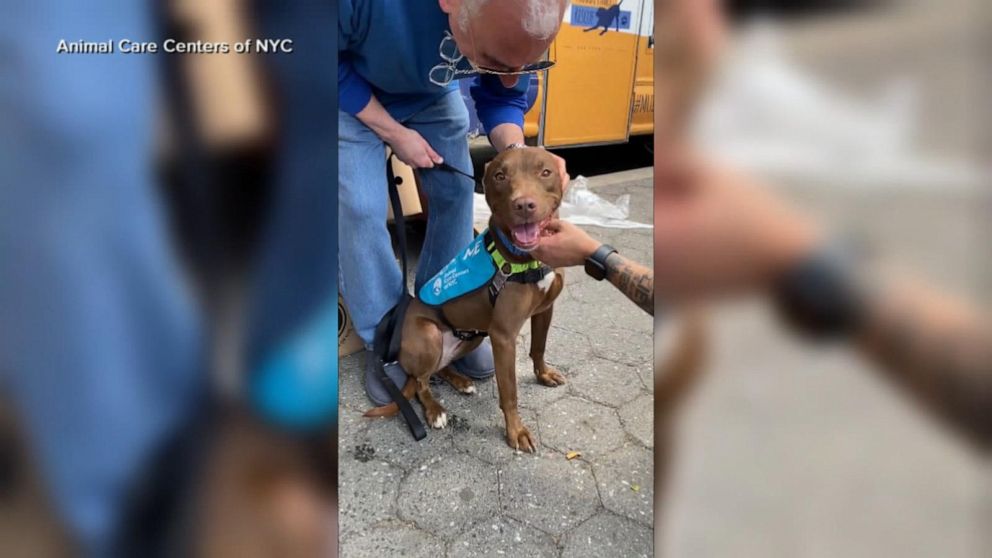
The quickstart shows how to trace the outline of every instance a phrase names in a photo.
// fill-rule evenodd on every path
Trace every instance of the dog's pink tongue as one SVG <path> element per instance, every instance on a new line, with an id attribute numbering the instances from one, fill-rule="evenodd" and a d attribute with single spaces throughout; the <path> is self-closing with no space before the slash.
<path id="1" fill-rule="evenodd" d="M 519 225 L 512 227 L 512 234 L 514 242 L 521 245 L 526 246 L 532 245 L 538 241 L 540 230 L 538 223 L 526 223 L 528 224 Z"/>

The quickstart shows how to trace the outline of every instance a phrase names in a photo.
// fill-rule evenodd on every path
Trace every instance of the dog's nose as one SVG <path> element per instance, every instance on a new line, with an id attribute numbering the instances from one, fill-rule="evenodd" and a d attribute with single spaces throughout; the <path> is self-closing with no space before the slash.
<path id="1" fill-rule="evenodd" d="M 536 210 L 537 206 L 536 202 L 533 198 L 527 197 L 520 197 L 513 200 L 513 208 L 517 211 L 528 213 L 532 213 Z"/>

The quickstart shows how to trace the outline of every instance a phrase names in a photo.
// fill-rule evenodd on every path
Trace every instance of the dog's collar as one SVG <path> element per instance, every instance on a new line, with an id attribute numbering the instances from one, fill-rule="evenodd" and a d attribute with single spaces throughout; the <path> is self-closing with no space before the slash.
<path id="1" fill-rule="evenodd" d="M 497 226 L 488 230 L 488 237 L 486 240 L 486 249 L 493 261 L 497 269 L 507 276 L 525 273 L 531 270 L 541 269 L 542 265 L 541 262 L 535 259 L 531 258 L 528 252 L 516 249 L 503 234 Z M 492 237 L 492 231 L 495 231 L 495 235 L 499 238 L 500 242 L 515 256 L 529 258 L 529 261 L 520 263 L 507 260 L 496 246 L 495 241 Z"/>
<path id="2" fill-rule="evenodd" d="M 514 256 L 520 258 L 526 258 L 533 260 L 528 251 L 523 250 L 516 247 L 511 240 L 506 237 L 499 227 L 493 227 L 492 230 L 495 230 L 495 234 L 506 249 Z M 502 254 L 499 254 L 500 258 L 502 258 Z"/>
<path id="3" fill-rule="evenodd" d="M 538 260 L 532 259 L 526 262 L 518 263 L 507 260 L 496 246 L 495 238 L 490 230 L 486 230 L 484 240 L 485 246 L 496 268 L 496 272 L 490 281 L 488 288 L 490 303 L 494 305 L 499 294 L 507 282 L 512 282 L 528 284 L 541 282 L 548 273 L 553 273 L 553 269 Z M 496 235 L 501 236 L 501 242 L 506 243 L 498 229 Z"/>

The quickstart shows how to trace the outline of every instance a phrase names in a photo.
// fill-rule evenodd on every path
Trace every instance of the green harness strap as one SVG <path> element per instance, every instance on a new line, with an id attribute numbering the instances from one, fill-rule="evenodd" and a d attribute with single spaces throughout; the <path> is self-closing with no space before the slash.
<path id="1" fill-rule="evenodd" d="M 494 305 L 497 297 L 507 281 L 521 283 L 538 283 L 549 273 L 553 272 L 552 268 L 537 260 L 521 263 L 509 262 L 496 247 L 493 233 L 486 230 L 486 249 L 492 259 L 497 271 L 491 280 L 489 286 L 489 294 L 490 302 Z"/>
<path id="2" fill-rule="evenodd" d="M 534 260 L 524 263 L 509 262 L 496 248 L 495 242 L 490 234 L 486 248 L 497 269 L 504 273 L 508 277 L 515 275 L 525 273 L 532 270 L 537 270 L 541 268 L 543 264 L 539 260 Z M 508 273 L 506 266 L 510 267 Z"/>

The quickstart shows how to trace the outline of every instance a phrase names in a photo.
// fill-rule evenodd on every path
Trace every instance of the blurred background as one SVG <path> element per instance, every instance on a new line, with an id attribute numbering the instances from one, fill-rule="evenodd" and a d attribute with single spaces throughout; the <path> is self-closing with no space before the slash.
<path id="1" fill-rule="evenodd" d="M 322 555 L 334 546 L 336 519 L 327 501 L 336 481 L 333 437 L 336 417 L 336 147 L 334 4 L 253 0 L 134 2 L 4 2 L 0 31 L 0 331 L 0 556 Z M 248 39 L 290 39 L 295 46 L 292 54 L 55 54 L 59 41 L 163 41 L 231 43 Z"/>
<path id="2" fill-rule="evenodd" d="M 702 152 L 758 175 L 780 195 L 834 230 L 863 239 L 876 253 L 949 292 L 980 304 L 985 316 L 992 301 L 992 203 L 989 158 L 992 148 L 989 4 L 978 0 L 853 2 L 825 1 L 799 2 L 728 2 L 731 17 L 729 45 L 704 93 L 691 129 Z M 975 557 L 992 555 L 992 473 L 989 464 L 910 405 L 848 349 L 816 347 L 797 342 L 765 305 L 744 301 L 715 310 L 710 317 L 711 349 L 709 366 L 682 419 L 661 518 L 662 544 L 656 555 L 697 558 L 723 556 L 800 557 L 830 556 Z"/>
<path id="3" fill-rule="evenodd" d="M 250 0 L 139 2 L 4 1 L 0 39 L 0 556 L 58 556 L 80 549 L 99 556 L 121 546 L 140 556 L 187 555 L 189 548 L 220 555 L 313 555 L 334 543 L 336 523 L 326 501 L 336 480 L 333 442 L 337 371 L 335 287 L 336 123 L 330 67 L 333 59 L 334 8 L 301 1 Z M 860 234 L 888 258 L 987 309 L 992 297 L 990 170 L 990 8 L 984 0 L 790 1 L 728 1 L 732 32 L 729 48 L 700 105 L 693 134 L 709 154 L 760 175 L 781 194 L 835 229 Z M 849 351 L 798 345 L 762 305 L 742 303 L 713 312 L 710 367 L 685 411 L 662 518 L 664 556 L 907 556 L 976 557 L 992 555 L 992 478 L 988 465 L 902 400 Z M 229 42 L 249 37 L 293 38 L 294 55 L 130 56 L 54 55 L 57 41 L 166 38 Z M 596 175 L 643 167 L 654 144 L 640 137 L 627 145 L 560 150 L 573 174 Z"/>

